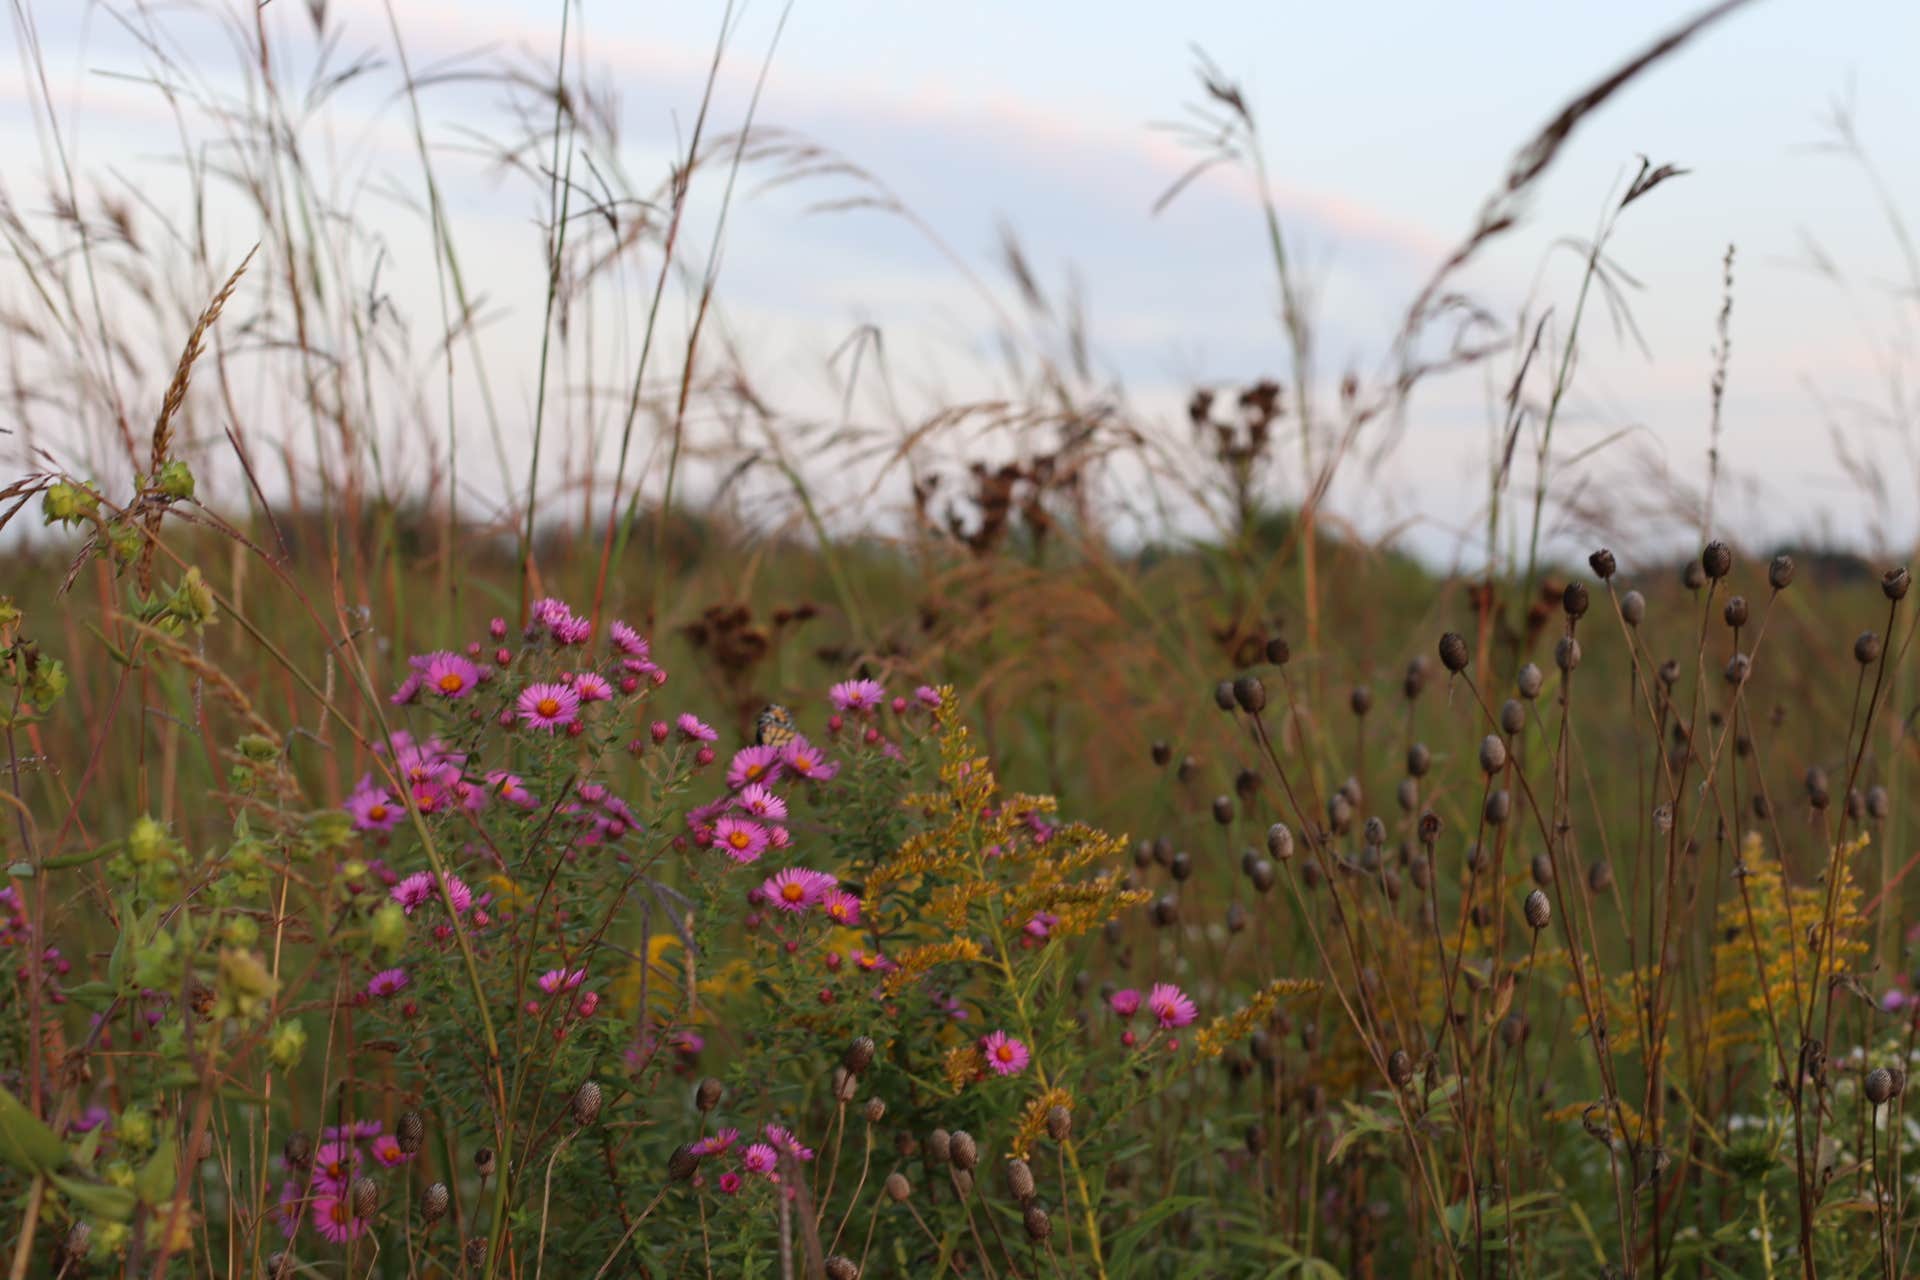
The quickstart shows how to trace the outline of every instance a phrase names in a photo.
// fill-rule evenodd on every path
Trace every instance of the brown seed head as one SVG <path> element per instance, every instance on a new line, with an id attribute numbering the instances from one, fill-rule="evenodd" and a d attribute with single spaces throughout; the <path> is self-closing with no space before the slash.
<path id="1" fill-rule="evenodd" d="M 844 1066 L 836 1066 L 831 1074 L 830 1081 L 831 1092 L 836 1101 L 842 1104 L 851 1103 L 858 1094 L 859 1077 Z"/>
<path id="2" fill-rule="evenodd" d="M 1571 672 L 1580 665 L 1582 654 L 1581 646 L 1575 637 L 1568 635 L 1560 638 L 1556 645 L 1555 652 L 1556 665 L 1564 672 Z"/>
<path id="3" fill-rule="evenodd" d="M 697 1109 L 703 1113 L 711 1113 L 719 1104 L 723 1095 L 723 1087 L 717 1079 L 709 1077 L 701 1080 L 696 1089 L 695 1100 Z"/>
<path id="4" fill-rule="evenodd" d="M 972 1136 L 967 1131 L 961 1130 L 952 1132 L 950 1142 L 950 1158 L 955 1167 L 962 1170 L 970 1171 L 976 1167 L 978 1162 L 978 1147 Z"/>
<path id="5" fill-rule="evenodd" d="M 896 1171 L 888 1175 L 884 1185 L 884 1189 L 889 1198 L 897 1203 L 903 1203 L 909 1199 L 912 1193 L 912 1186 L 904 1175 Z"/>
<path id="6" fill-rule="evenodd" d="M 1530 874 L 1535 884 L 1544 889 L 1553 883 L 1555 876 L 1553 861 L 1548 853 L 1540 853 L 1533 856 L 1530 865 Z"/>
<path id="7" fill-rule="evenodd" d="M 1827 809 L 1830 800 L 1827 774 L 1818 765 L 1807 768 L 1804 783 L 1810 805 L 1815 811 Z"/>
<path id="8" fill-rule="evenodd" d="M 421 1195 L 420 1204 L 422 1218 L 426 1224 L 431 1225 L 436 1222 L 446 1214 L 450 1203 L 450 1192 L 443 1182 L 435 1182 L 427 1187 Z"/>
<path id="9" fill-rule="evenodd" d="M 1234 682 L 1229 680 L 1222 680 L 1216 683 L 1213 692 L 1213 698 L 1216 705 L 1221 711 L 1232 712 L 1236 706 L 1234 691 Z"/>
<path id="10" fill-rule="evenodd" d="M 1351 712 L 1357 717 L 1364 717 L 1371 709 L 1373 697 L 1370 687 L 1360 684 L 1352 689 L 1349 696 L 1349 704 Z"/>
<path id="11" fill-rule="evenodd" d="M 1785 589 L 1793 580 L 1795 572 L 1795 563 L 1790 555 L 1781 554 L 1774 557 L 1769 567 L 1768 577 L 1770 586 L 1776 591 Z"/>
<path id="12" fill-rule="evenodd" d="M 1494 734 L 1488 734 L 1483 739 L 1479 749 L 1479 761 L 1482 771 L 1488 774 L 1497 773 L 1506 766 L 1508 755 L 1505 743 L 1502 738 Z"/>
<path id="13" fill-rule="evenodd" d="M 1233 799 L 1225 795 L 1217 795 L 1212 802 L 1212 815 L 1216 823 L 1226 826 L 1232 822 L 1234 814 Z"/>
<path id="14" fill-rule="evenodd" d="M 1537 931 L 1545 929 L 1551 921 L 1552 910 L 1550 901 L 1546 893 L 1540 889 L 1535 889 L 1528 894 L 1524 903 L 1524 914 L 1529 925 Z"/>
<path id="15" fill-rule="evenodd" d="M 1051 1234 L 1051 1224 L 1049 1214 L 1037 1204 L 1028 1204 L 1024 1210 L 1023 1221 L 1026 1232 L 1030 1240 L 1036 1243 L 1047 1241 Z"/>
<path id="16" fill-rule="evenodd" d="M 1413 1064 L 1410 1056 L 1404 1049 L 1396 1049 L 1389 1056 L 1387 1070 L 1390 1081 L 1397 1088 L 1405 1088 L 1413 1078 Z"/>
<path id="17" fill-rule="evenodd" d="M 883 1100 L 877 1097 L 870 1097 L 864 1107 L 864 1117 L 869 1124 L 878 1124 L 884 1119 L 886 1112 L 886 1105 Z"/>
<path id="18" fill-rule="evenodd" d="M 1455 632 L 1446 632 L 1441 638 L 1438 645 L 1438 652 L 1443 665 L 1450 673 L 1457 674 L 1465 670 L 1468 664 L 1469 652 L 1467 644 L 1463 637 Z"/>
<path id="19" fill-rule="evenodd" d="M 1510 736 L 1518 735 L 1524 730 L 1526 722 L 1526 712 L 1524 704 L 1517 699 L 1508 699 L 1502 705 L 1499 718 L 1502 731 Z"/>
<path id="20" fill-rule="evenodd" d="M 1568 617 L 1576 620 L 1584 615 L 1588 610 L 1590 602 L 1590 593 L 1586 585 L 1577 581 L 1567 583 L 1561 594 L 1562 607 Z"/>
<path id="21" fill-rule="evenodd" d="M 1267 641 L 1265 648 L 1265 655 L 1268 662 L 1276 666 L 1285 666 L 1290 659 L 1290 647 L 1285 639 L 1280 637 L 1276 637 Z"/>
<path id="22" fill-rule="evenodd" d="M 1482 810 L 1487 824 L 1496 826 L 1505 824 L 1511 812 L 1511 795 L 1505 788 L 1497 788 L 1489 793 Z"/>
<path id="23" fill-rule="evenodd" d="M 1891 1072 L 1883 1067 L 1870 1070 L 1866 1075 L 1863 1088 L 1867 1100 L 1876 1108 L 1886 1103 L 1893 1095 L 1893 1080 Z"/>
<path id="24" fill-rule="evenodd" d="M 587 1080 L 580 1084 L 573 1095 L 570 1108 L 575 1125 L 583 1128 L 590 1126 L 596 1121 L 602 1108 L 603 1096 L 601 1088 L 595 1081 Z"/>
<path id="25" fill-rule="evenodd" d="M 682 1144 L 673 1150 L 667 1163 L 667 1175 L 669 1182 L 682 1182 L 690 1180 L 698 1170 L 702 1158 L 691 1144 Z"/>
<path id="26" fill-rule="evenodd" d="M 1727 683 L 1736 687 L 1745 683 L 1751 674 L 1751 659 L 1745 653 L 1735 653 L 1729 660 L 1724 670 L 1724 677 Z"/>
<path id="27" fill-rule="evenodd" d="M 1617 570 L 1616 558 L 1610 550 L 1602 548 L 1593 552 L 1589 558 L 1589 565 L 1597 577 L 1604 581 L 1612 578 Z"/>
<path id="28" fill-rule="evenodd" d="M 1234 700 L 1246 712 L 1256 714 L 1263 710 L 1268 700 L 1264 684 L 1259 677 L 1252 674 L 1242 674 L 1232 684 L 1231 689 Z"/>
<path id="29" fill-rule="evenodd" d="M 943 1128 L 936 1128 L 929 1135 L 926 1147 L 929 1160 L 936 1164 L 945 1164 L 951 1162 L 951 1134 Z"/>
<path id="30" fill-rule="evenodd" d="M 1057 1104 L 1049 1108 L 1046 1117 L 1046 1128 L 1050 1138 L 1056 1142 L 1064 1142 L 1071 1133 L 1071 1112 L 1066 1106 Z"/>
<path id="31" fill-rule="evenodd" d="M 1153 763 L 1157 766 L 1164 767 L 1171 759 L 1171 746 L 1163 740 L 1156 740 L 1151 746 L 1150 750 Z"/>
<path id="32" fill-rule="evenodd" d="M 424 1119 L 418 1111 L 408 1111 L 402 1115 L 397 1123 L 395 1132 L 397 1144 L 402 1152 L 409 1155 L 418 1153 L 422 1148 L 424 1140 Z"/>
<path id="33" fill-rule="evenodd" d="M 1621 599 L 1621 615 L 1628 625 L 1637 627 L 1645 618 L 1646 602 L 1644 596 L 1636 590 L 1629 590 Z"/>
<path id="34" fill-rule="evenodd" d="M 1854 658 L 1861 666 L 1872 664 L 1881 654 L 1881 645 L 1879 639 L 1871 630 L 1863 633 L 1855 640 L 1853 651 Z"/>
<path id="35" fill-rule="evenodd" d="M 1290 860 L 1293 856 L 1295 847 L 1293 833 L 1284 823 L 1276 822 L 1270 826 L 1267 835 L 1267 847 L 1270 854 L 1275 860 L 1283 862 Z"/>
<path id="36" fill-rule="evenodd" d="M 864 1072 L 873 1061 L 876 1051 L 875 1041 L 870 1037 L 862 1035 L 853 1040 L 843 1056 L 843 1063 L 848 1071 L 857 1074 Z"/>
<path id="37" fill-rule="evenodd" d="M 1701 556 L 1701 566 L 1707 577 L 1716 581 L 1727 576 L 1732 566 L 1732 553 L 1725 543 L 1716 540 L 1708 543 Z"/>
<path id="38" fill-rule="evenodd" d="M 1010 1192 L 1016 1200 L 1024 1204 L 1031 1200 L 1036 1192 L 1035 1178 L 1029 1164 L 1024 1160 L 1016 1158 L 1008 1161 L 1005 1167 L 1007 1184 Z"/>
<path id="39" fill-rule="evenodd" d="M 1604 892 L 1610 888 L 1613 882 L 1613 876 L 1609 862 L 1603 859 L 1598 859 L 1589 864 L 1587 872 L 1589 890 L 1595 893 Z"/>
<path id="40" fill-rule="evenodd" d="M 1408 748 L 1406 759 L 1406 771 L 1409 776 L 1417 778 L 1426 775 L 1431 765 L 1431 751 L 1424 743 L 1416 742 Z"/>
<path id="41" fill-rule="evenodd" d="M 1516 676 L 1516 686 L 1522 698 L 1529 700 L 1536 699 L 1544 686 L 1544 674 L 1536 664 L 1529 662 L 1521 667 Z"/>
<path id="42" fill-rule="evenodd" d="M 283 1145 L 283 1157 L 289 1168 L 302 1169 L 306 1168 L 312 1157 L 313 1148 L 311 1136 L 305 1130 L 297 1130 L 288 1135 Z"/>
<path id="43" fill-rule="evenodd" d="M 476 1174 L 483 1179 L 492 1176 L 496 1168 L 496 1155 L 493 1149 L 489 1147 L 481 1147 L 474 1153 L 473 1162 Z"/>
<path id="44" fill-rule="evenodd" d="M 1911 585 L 1911 576 L 1905 567 L 1887 569 L 1882 577 L 1881 584 L 1883 593 L 1889 601 L 1898 601 L 1905 597 Z"/>
<path id="45" fill-rule="evenodd" d="M 1276 879 L 1275 869 L 1272 862 L 1263 858 L 1256 861 L 1249 873 L 1249 879 L 1258 892 L 1265 894 L 1271 891 Z"/>
<path id="46" fill-rule="evenodd" d="M 474 1236 L 467 1240 L 464 1247 L 464 1257 L 468 1266 L 477 1270 L 484 1265 L 488 1250 L 488 1240 L 483 1236 Z"/>
<path id="47" fill-rule="evenodd" d="M 351 1200 L 353 1216 L 363 1219 L 370 1219 L 376 1215 L 379 1205 L 379 1186 L 372 1178 L 363 1176 L 353 1182 L 351 1188 Z"/>
<path id="48" fill-rule="evenodd" d="M 825 1260 L 824 1270 L 828 1280 L 859 1280 L 860 1271 L 858 1265 L 852 1260 L 842 1255 L 832 1255 Z"/>
<path id="49" fill-rule="evenodd" d="M 1866 810 L 1869 817 L 1877 821 L 1886 819 L 1890 810 L 1890 799 L 1888 791 L 1884 786 L 1876 784 L 1868 789 L 1866 797 Z"/>

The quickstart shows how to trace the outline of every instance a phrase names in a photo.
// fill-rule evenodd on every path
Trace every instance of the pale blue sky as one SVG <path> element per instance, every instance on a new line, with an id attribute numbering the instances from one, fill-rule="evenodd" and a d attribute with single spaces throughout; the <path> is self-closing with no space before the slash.
<path id="1" fill-rule="evenodd" d="M 1081 280 L 1101 366 L 1175 432 L 1185 391 L 1195 380 L 1241 381 L 1286 370 L 1271 273 L 1246 183 L 1217 173 L 1156 219 L 1149 208 L 1185 158 L 1152 124 L 1194 97 L 1190 43 L 1243 83 L 1262 124 L 1290 238 L 1316 284 L 1324 364 L 1375 369 L 1412 292 L 1466 227 L 1517 147 L 1571 94 L 1690 11 L 1675 3 L 1087 3 L 930 5 L 893 0 L 796 0 L 773 64 L 759 120 L 800 131 L 875 172 L 1010 302 L 993 254 L 1001 220 L 1015 226 L 1048 283 Z M 1895 292 L 1905 268 L 1869 187 L 1846 161 L 1809 152 L 1830 100 L 1848 94 L 1897 205 L 1920 219 L 1920 99 L 1909 90 L 1920 39 L 1920 4 L 1763 0 L 1642 78 L 1582 126 L 1540 189 L 1525 226 L 1480 261 L 1464 281 L 1509 318 L 1532 289 L 1563 316 L 1572 305 L 1573 259 L 1546 256 L 1554 237 L 1586 234 L 1641 152 L 1694 169 L 1623 219 L 1615 257 L 1646 286 L 1635 303 L 1652 359 L 1593 326 L 1567 424 L 1566 450 L 1628 428 L 1626 442 L 1581 465 L 1597 484 L 1636 447 L 1691 476 L 1704 449 L 1709 356 L 1726 244 L 1740 249 L 1725 454 L 1737 480 L 1722 509 L 1754 538 L 1820 530 L 1861 537 L 1874 516 L 1839 475 L 1814 394 L 1911 417 L 1916 300 Z M 805 412 L 833 403 L 824 358 L 860 322 L 880 324 L 903 381 L 931 402 L 995 387 L 988 312 L 952 266 L 909 230 L 877 214 L 806 215 L 816 190 L 747 198 L 732 213 L 721 285 L 730 318 L 774 398 Z M 629 172 L 650 183 L 690 121 L 723 6 L 716 2 L 589 3 L 583 9 L 594 77 L 620 87 Z M 1342 488 L 1342 511 L 1370 531 L 1411 523 L 1422 549 L 1448 557 L 1461 530 L 1476 535 L 1487 446 L 1487 382 L 1465 377 L 1423 392 L 1394 465 Z M 96 74 L 144 64 L 103 8 L 32 2 L 80 167 L 136 174 L 163 203 L 174 138 L 148 90 Z M 442 174 L 464 252 L 488 265 L 489 292 L 512 310 L 496 327 L 503 380 L 526 403 L 526 353 L 538 335 L 539 245 L 533 196 L 449 155 Z M 559 0 L 394 0 L 415 66 L 482 45 L 551 58 Z M 1850 434 L 1886 473 L 1894 539 L 1920 534 L 1920 467 L 1908 441 L 1846 414 Z M 404 117 L 371 99 L 343 109 L 352 173 L 411 174 Z M 780 6 L 748 4 L 721 81 L 718 123 L 737 125 Z M 14 74 L 0 103 L 16 201 L 37 179 L 21 80 Z M 483 91 L 438 89 L 428 99 L 430 137 L 450 145 L 459 125 L 498 122 Z M 391 48 L 377 0 L 333 0 L 348 47 Z M 232 49 L 205 21 L 157 9 L 153 21 L 214 66 Z M 362 198 L 367 217 L 390 217 L 402 273 L 426 263 L 424 231 L 377 199 Z M 1814 235 L 1854 282 L 1851 295 L 1805 272 L 1802 235 Z M 434 311 L 430 274 L 400 275 L 394 287 L 425 321 Z M 305 25 L 296 0 L 273 0 L 287 32 Z M 17 305 L 19 280 L 0 277 L 0 296 Z"/>

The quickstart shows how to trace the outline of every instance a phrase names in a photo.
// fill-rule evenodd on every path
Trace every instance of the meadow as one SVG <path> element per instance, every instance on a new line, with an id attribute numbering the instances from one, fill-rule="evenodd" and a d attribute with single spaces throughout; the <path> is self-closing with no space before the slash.
<path id="1" fill-rule="evenodd" d="M 712 260 L 685 248 L 683 216 L 748 173 L 846 165 L 764 126 L 711 131 L 703 108 L 658 186 L 623 186 L 614 118 L 570 65 L 488 73 L 528 126 L 500 155 L 546 196 L 544 314 L 531 322 L 543 393 L 524 423 L 495 400 L 455 223 L 440 202 L 412 67 L 334 62 L 325 3 L 214 11 L 243 55 L 244 94 L 179 62 L 156 25 L 150 48 L 182 120 L 210 121 L 228 145 L 189 173 L 196 199 L 258 228 L 235 255 L 152 207 L 51 180 L 43 217 L 8 199 L 10 376 L 18 468 L 0 494 L 5 889 L 0 891 L 0 1252 L 9 1276 L 416 1277 L 1907 1276 L 1920 1233 L 1904 1095 L 1920 1013 L 1912 913 L 1916 607 L 1904 551 L 1753 545 L 1711 519 L 1718 456 L 1699 459 L 1698 536 L 1672 555 L 1562 554 L 1555 423 L 1575 377 L 1581 316 L 1617 301 L 1605 238 L 1678 172 L 1642 161 L 1588 249 L 1570 326 L 1501 325 L 1454 288 L 1458 270 L 1506 232 L 1580 120 L 1739 5 L 1707 10 L 1584 89 L 1522 147 L 1464 238 L 1409 303 L 1383 373 L 1329 375 L 1276 202 L 1263 203 L 1279 317 L 1272 378 L 1196 388 L 1171 429 L 1107 395 L 1065 342 L 1018 346 L 1022 393 L 904 421 L 784 417 L 723 332 Z M 1327 500 L 1337 477 L 1410 426 L 1425 381 L 1496 369 L 1500 430 L 1486 467 L 1484 565 L 1452 573 L 1355 531 Z M 441 297 L 411 304 L 366 286 L 369 247 L 324 180 L 327 94 L 378 74 L 414 130 Z M 1203 61 L 1198 160 L 1265 176 L 1255 115 L 1238 86 Z M 531 451 L 512 496 L 476 503 L 459 472 L 509 438 Z M 1010 240 L 1005 265 L 1037 314 L 1059 315 Z M 598 333 L 609 307 L 644 319 L 634 351 Z M 1732 259 L 1710 385 L 1728 377 Z M 847 505 L 898 514 L 849 528 Z"/>

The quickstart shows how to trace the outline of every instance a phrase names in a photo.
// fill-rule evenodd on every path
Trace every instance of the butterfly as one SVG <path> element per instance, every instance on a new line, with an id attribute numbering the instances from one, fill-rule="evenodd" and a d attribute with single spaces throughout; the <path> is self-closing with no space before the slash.
<path id="1" fill-rule="evenodd" d="M 769 704 L 760 712 L 756 722 L 756 740 L 757 744 L 779 748 L 790 744 L 800 736 L 792 714 L 783 705 Z"/>

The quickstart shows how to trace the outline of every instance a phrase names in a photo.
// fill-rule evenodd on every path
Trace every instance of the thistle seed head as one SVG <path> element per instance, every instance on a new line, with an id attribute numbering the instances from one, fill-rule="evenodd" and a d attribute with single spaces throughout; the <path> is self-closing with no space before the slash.
<path id="1" fill-rule="evenodd" d="M 1881 644 L 1879 638 L 1871 631 L 1861 633 L 1854 643 L 1853 654 L 1856 662 L 1863 666 L 1871 664 L 1881 655 Z"/>
<path id="2" fill-rule="evenodd" d="M 1397 1088 L 1403 1089 L 1411 1082 L 1414 1073 L 1412 1059 L 1404 1049 L 1395 1049 L 1389 1057 L 1387 1064 L 1387 1073 L 1392 1084 Z"/>
<path id="3" fill-rule="evenodd" d="M 1577 620 L 1588 611 L 1590 600 L 1589 589 L 1582 582 L 1574 581 L 1568 583 L 1562 591 L 1561 600 L 1563 610 L 1569 618 Z"/>
<path id="4" fill-rule="evenodd" d="M 1545 929 L 1551 921 L 1552 910 L 1550 901 L 1546 893 L 1540 889 L 1535 889 L 1528 894 L 1524 903 L 1524 914 L 1529 925 L 1537 931 Z"/>
<path id="5" fill-rule="evenodd" d="M 1221 711 L 1230 713 L 1235 710 L 1236 704 L 1234 690 L 1234 682 L 1230 680 L 1221 680 L 1214 685 L 1213 696 L 1215 704 Z"/>
<path id="6" fill-rule="evenodd" d="M 476 1174 L 483 1179 L 490 1177 L 495 1171 L 497 1163 L 495 1151 L 489 1147 L 481 1147 L 474 1153 L 473 1162 Z"/>
<path id="7" fill-rule="evenodd" d="M 1064 1142 L 1071 1134 L 1071 1112 L 1066 1106 L 1057 1104 L 1049 1108 L 1046 1117 L 1046 1128 L 1050 1138 L 1056 1142 Z"/>
<path id="8" fill-rule="evenodd" d="M 594 1080 L 586 1080 L 579 1085 L 572 1097 L 570 1107 L 572 1118 L 577 1126 L 583 1128 L 591 1126 L 598 1119 L 603 1103 L 603 1094 L 600 1086 Z"/>
<path id="9" fill-rule="evenodd" d="M 1349 706 L 1352 713 L 1357 717 L 1364 717 L 1371 709 L 1373 697 L 1370 687 L 1360 684 L 1352 689 L 1349 696 Z"/>
<path id="10" fill-rule="evenodd" d="M 1046 1211 L 1037 1204 L 1028 1204 L 1024 1210 L 1023 1221 L 1025 1230 L 1030 1240 L 1036 1243 L 1047 1241 L 1051 1234 L 1051 1221 Z"/>
<path id="11" fill-rule="evenodd" d="M 828 1280 L 859 1280 L 860 1271 L 857 1263 L 842 1255 L 832 1255 L 825 1260 L 824 1270 Z"/>
<path id="12" fill-rule="evenodd" d="M 1749 618 L 1749 606 L 1744 596 L 1734 595 L 1727 602 L 1723 610 L 1723 618 L 1727 626 L 1734 628 L 1746 626 Z"/>
<path id="13" fill-rule="evenodd" d="M 1007 1183 L 1010 1192 L 1016 1200 L 1024 1204 L 1032 1200 L 1036 1192 L 1035 1179 L 1031 1168 L 1025 1160 L 1016 1158 L 1008 1161 L 1005 1167 Z"/>
<path id="14" fill-rule="evenodd" d="M 1490 775 L 1498 772 L 1504 768 L 1507 762 L 1508 755 L 1505 743 L 1498 735 L 1488 734 L 1483 739 L 1479 749 L 1479 761 L 1482 771 Z"/>
<path id="15" fill-rule="evenodd" d="M 886 1105 L 883 1100 L 877 1097 L 871 1097 L 866 1103 L 864 1109 L 864 1117 L 869 1124 L 878 1124 L 884 1119 L 886 1112 Z"/>
<path id="16" fill-rule="evenodd" d="M 978 1164 L 978 1147 L 973 1137 L 967 1131 L 961 1130 L 952 1132 L 950 1140 L 950 1158 L 955 1167 L 961 1170 L 972 1171 Z"/>
<path id="17" fill-rule="evenodd" d="M 404 1154 L 412 1155 L 420 1151 L 424 1142 L 424 1119 L 418 1111 L 409 1111 L 402 1115 L 396 1125 L 395 1134 L 398 1146 Z"/>
<path id="18" fill-rule="evenodd" d="M 848 1071 L 857 1075 L 865 1071 L 872 1062 L 876 1052 L 876 1042 L 870 1037 L 862 1035 L 853 1040 L 844 1054 L 843 1063 Z"/>
<path id="19" fill-rule="evenodd" d="M 1267 847 L 1270 854 L 1275 860 L 1282 862 L 1290 860 L 1294 853 L 1294 839 L 1291 830 L 1283 823 L 1276 822 L 1270 826 L 1267 835 Z"/>
<path id="20" fill-rule="evenodd" d="M 1885 1104 L 1893 1095 L 1893 1080 L 1891 1072 L 1883 1066 L 1869 1071 L 1866 1075 L 1863 1088 L 1867 1100 L 1876 1108 Z"/>
<path id="21" fill-rule="evenodd" d="M 450 1204 L 450 1191 L 443 1182 L 435 1182 L 427 1187 L 421 1195 L 420 1206 L 423 1221 L 430 1226 L 446 1215 Z"/>

